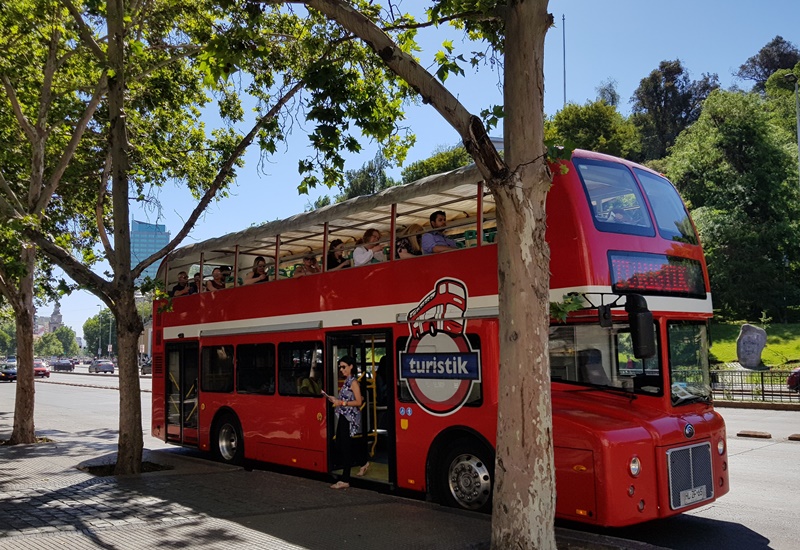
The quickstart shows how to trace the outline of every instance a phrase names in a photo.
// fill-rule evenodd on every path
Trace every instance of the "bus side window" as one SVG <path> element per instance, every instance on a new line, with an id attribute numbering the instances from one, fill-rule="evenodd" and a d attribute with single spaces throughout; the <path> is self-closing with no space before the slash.
<path id="1" fill-rule="evenodd" d="M 292 342 L 290 343 L 280 343 L 279 348 L 279 361 L 278 365 L 279 379 L 279 394 L 284 395 L 320 395 L 312 392 L 313 385 L 309 380 L 312 375 L 312 368 L 314 373 L 322 373 L 322 342 Z M 322 380 L 318 379 L 319 387 L 322 388 Z"/>

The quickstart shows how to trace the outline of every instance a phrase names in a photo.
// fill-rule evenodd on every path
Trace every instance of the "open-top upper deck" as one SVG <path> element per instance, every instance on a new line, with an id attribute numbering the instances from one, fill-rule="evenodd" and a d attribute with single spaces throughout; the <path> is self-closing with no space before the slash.
<path id="1" fill-rule="evenodd" d="M 551 249 L 552 298 L 559 301 L 565 292 L 598 293 L 633 291 L 654 296 L 651 308 L 711 314 L 711 305 L 705 262 L 691 221 L 676 191 L 666 179 L 642 166 L 602 154 L 576 150 L 565 172 L 556 170 L 547 205 L 547 239 Z M 160 267 L 158 277 L 168 285 L 174 284 L 180 271 L 201 272 L 205 277 L 216 266 L 233 266 L 234 275 L 228 286 L 239 286 L 258 256 L 264 258 L 272 281 L 291 278 L 292 270 L 310 253 L 324 263 L 331 241 L 343 240 L 346 254 L 354 249 L 367 228 L 379 230 L 388 262 L 397 261 L 394 248 L 397 238 L 416 225 L 430 232 L 429 215 L 436 210 L 444 211 L 448 221 L 446 233 L 465 248 L 492 245 L 496 231 L 495 204 L 492 195 L 483 185 L 477 168 L 470 166 L 369 195 L 183 247 L 169 254 Z M 481 269 L 496 291 L 496 261 L 472 268 Z M 472 261 L 453 252 L 452 262 Z M 680 306 L 671 301 L 675 296 L 682 298 Z M 666 303 L 658 296 L 672 296 Z"/>

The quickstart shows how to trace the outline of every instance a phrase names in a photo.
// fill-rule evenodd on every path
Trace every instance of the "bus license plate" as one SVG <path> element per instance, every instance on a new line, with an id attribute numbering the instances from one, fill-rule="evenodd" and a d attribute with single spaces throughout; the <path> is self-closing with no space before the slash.
<path id="1" fill-rule="evenodd" d="M 686 490 L 680 492 L 680 500 L 681 506 L 685 506 L 706 499 L 706 486 L 704 485 L 702 486 Z"/>

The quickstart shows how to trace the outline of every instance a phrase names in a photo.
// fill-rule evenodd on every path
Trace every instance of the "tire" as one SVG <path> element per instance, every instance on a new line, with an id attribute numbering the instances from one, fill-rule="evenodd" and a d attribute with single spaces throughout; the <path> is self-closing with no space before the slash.
<path id="1" fill-rule="evenodd" d="M 244 454 L 244 445 L 241 426 L 237 418 L 232 414 L 223 414 L 215 424 L 212 443 L 216 459 L 223 463 L 235 465 L 242 465 Z"/>
<path id="2" fill-rule="evenodd" d="M 439 491 L 443 504 L 451 507 L 477 511 L 490 511 L 493 486 L 494 482 L 494 454 L 483 445 L 474 440 L 462 439 L 455 442 L 445 454 L 440 464 L 439 471 L 440 484 Z"/>

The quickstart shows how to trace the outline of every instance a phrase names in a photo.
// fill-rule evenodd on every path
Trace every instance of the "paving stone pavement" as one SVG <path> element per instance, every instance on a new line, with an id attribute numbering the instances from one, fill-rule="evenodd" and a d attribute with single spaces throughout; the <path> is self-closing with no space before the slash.
<path id="1" fill-rule="evenodd" d="M 83 549 L 129 550 L 162 548 L 327 550 L 331 548 L 445 550 L 489 549 L 491 517 L 353 487 L 342 491 L 331 491 L 328 481 L 261 470 L 248 471 L 196 457 L 196 453 L 175 447 L 145 451 L 144 459 L 172 469 L 133 476 L 95 477 L 79 469 L 78 465 L 110 463 L 115 459 L 116 435 L 114 431 L 73 434 L 63 431 L 41 432 L 55 442 L 16 446 L 0 446 L 0 550 Z M 639 543 L 557 529 L 558 548 L 653 548 Z"/>

